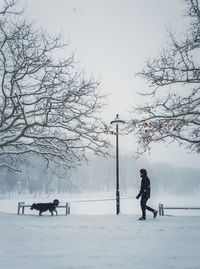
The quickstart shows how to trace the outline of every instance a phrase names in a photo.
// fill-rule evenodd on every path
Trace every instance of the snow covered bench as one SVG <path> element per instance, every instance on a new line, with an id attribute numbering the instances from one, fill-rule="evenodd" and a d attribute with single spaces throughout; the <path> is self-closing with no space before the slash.
<path id="1" fill-rule="evenodd" d="M 174 210 L 172 209 L 179 210 L 200 210 L 200 207 L 164 207 L 163 204 L 159 204 L 159 214 L 160 216 L 164 216 L 164 212 L 165 208 L 167 210 Z"/>
<path id="2" fill-rule="evenodd" d="M 28 204 L 25 204 L 25 202 L 18 202 L 18 207 L 17 214 L 19 215 L 21 214 L 19 213 L 24 214 L 25 210 L 25 208 L 31 208 L 32 205 Z M 56 207 L 57 209 L 60 208 L 65 208 L 65 213 L 66 215 L 70 214 L 70 203 L 68 202 L 67 201 L 65 205 L 59 205 Z"/>

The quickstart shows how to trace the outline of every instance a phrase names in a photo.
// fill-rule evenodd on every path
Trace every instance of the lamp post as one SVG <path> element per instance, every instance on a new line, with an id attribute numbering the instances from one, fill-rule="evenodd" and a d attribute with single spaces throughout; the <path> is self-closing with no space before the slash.
<path id="1" fill-rule="evenodd" d="M 123 124 L 126 122 L 124 121 L 119 119 L 119 115 L 117 114 L 115 119 L 114 120 L 110 122 L 110 124 L 115 125 L 116 125 L 116 214 L 118 215 L 120 212 L 120 198 L 119 181 L 119 149 L 118 132 L 118 125 Z"/>

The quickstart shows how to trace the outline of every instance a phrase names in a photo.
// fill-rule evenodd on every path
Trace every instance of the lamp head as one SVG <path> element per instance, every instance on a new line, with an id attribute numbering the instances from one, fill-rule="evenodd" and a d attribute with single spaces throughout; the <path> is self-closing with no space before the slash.
<path id="1" fill-rule="evenodd" d="M 110 124 L 117 125 L 123 124 L 126 122 L 123 120 L 119 119 L 119 114 L 117 114 L 115 119 L 114 120 L 110 122 Z"/>

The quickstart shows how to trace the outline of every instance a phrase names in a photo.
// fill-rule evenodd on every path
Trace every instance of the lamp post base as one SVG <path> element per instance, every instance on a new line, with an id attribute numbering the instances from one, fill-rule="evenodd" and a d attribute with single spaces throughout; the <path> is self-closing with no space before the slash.
<path id="1" fill-rule="evenodd" d="M 118 215 L 120 212 L 120 193 L 118 189 L 116 192 L 116 214 Z"/>

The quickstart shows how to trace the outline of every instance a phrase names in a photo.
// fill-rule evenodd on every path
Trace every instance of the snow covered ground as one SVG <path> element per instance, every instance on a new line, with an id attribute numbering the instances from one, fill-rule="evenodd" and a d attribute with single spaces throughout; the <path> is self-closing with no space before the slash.
<path id="1" fill-rule="evenodd" d="M 105 212 L 106 202 L 100 203 L 94 202 L 90 209 L 89 203 L 74 203 L 73 207 L 72 214 L 68 216 L 62 215 L 50 217 L 48 213 L 41 217 L 35 214 L 31 215 L 27 208 L 26 215 L 16 215 L 18 197 L 16 200 L 10 199 L 0 200 L 1 207 L 0 218 L 0 268 L 4 269 L 98 269 L 106 269 L 110 268 L 115 269 L 174 269 L 200 269 L 199 253 L 200 237 L 200 211 L 195 211 L 194 216 L 189 216 L 187 211 L 182 212 L 182 216 L 179 215 L 159 217 L 153 219 L 152 215 L 148 215 L 148 220 L 141 222 L 137 220 L 140 215 L 139 206 L 139 202 L 134 201 L 135 207 L 135 212 L 131 212 L 130 207 L 125 213 L 126 203 L 128 208 L 134 200 L 124 200 L 122 204 L 122 213 L 118 216 L 108 212 L 114 208 L 108 200 L 107 208 L 110 209 Z M 188 205 L 198 205 L 198 198 L 196 202 L 193 196 Z M 186 200 L 184 204 L 179 201 L 180 205 L 186 205 Z M 152 204 L 156 204 L 156 200 L 152 200 Z M 24 197 L 25 202 L 28 197 Z M 64 201 L 64 196 L 60 199 Z"/>

